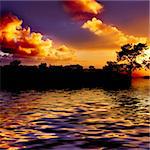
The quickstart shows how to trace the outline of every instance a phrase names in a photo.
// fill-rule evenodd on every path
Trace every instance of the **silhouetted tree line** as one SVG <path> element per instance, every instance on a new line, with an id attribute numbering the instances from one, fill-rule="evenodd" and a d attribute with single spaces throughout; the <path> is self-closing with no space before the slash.
<path id="1" fill-rule="evenodd" d="M 116 85 L 117 82 L 120 83 L 119 81 L 128 80 L 127 76 L 125 79 L 125 75 L 120 75 L 120 74 L 116 72 L 112 73 L 112 72 L 108 73 L 101 69 L 95 69 L 94 67 L 90 67 L 87 69 L 85 69 L 80 65 L 56 66 L 51 66 L 53 65 L 47 66 L 47 64 L 46 63 L 42 63 L 38 66 L 27 66 L 21 65 L 21 61 L 16 60 L 12 62 L 11 61 L 10 65 L 1 66 L 1 88 L 7 88 L 12 89 L 17 88 L 21 89 L 38 88 L 68 88 L 89 87 L 93 87 L 104 86 L 109 85 L 110 87 L 115 85 Z"/>
<path id="2" fill-rule="evenodd" d="M 132 44 L 127 44 L 121 47 L 121 49 L 118 53 L 117 51 L 117 61 L 111 62 L 113 61 L 108 61 L 106 65 L 106 66 L 103 67 L 103 69 L 111 72 L 115 71 L 120 73 L 124 73 L 128 74 L 128 76 L 132 77 L 132 75 L 133 71 L 139 69 L 143 68 L 146 69 L 150 69 L 150 58 L 146 52 L 150 50 L 147 44 L 146 44 L 139 43 L 134 45 Z"/>
<path id="3" fill-rule="evenodd" d="M 14 89 L 19 88 L 17 89 L 44 88 L 73 88 L 92 87 L 96 87 L 103 86 L 108 88 L 115 87 L 123 87 L 130 86 L 131 77 L 131 73 L 134 69 L 142 67 L 143 64 L 149 67 L 149 62 L 144 60 L 142 64 L 138 64 L 136 61 L 136 56 L 142 53 L 143 47 L 145 50 L 146 46 L 147 45 L 141 44 L 142 45 L 137 45 L 133 47 L 132 45 L 126 45 L 122 47 L 120 52 L 117 52 L 117 62 L 108 61 L 106 65 L 101 69 L 97 69 L 93 66 L 89 66 L 89 68 L 88 69 L 84 69 L 81 65 L 77 64 L 77 65 L 56 66 L 50 65 L 49 66 L 45 63 L 42 63 L 38 66 L 29 66 L 21 65 L 21 61 L 20 60 L 16 60 L 12 62 L 8 65 L 2 66 L 0 66 L 1 72 L 1 88 L 4 89 Z M 126 63 L 121 63 L 119 62 L 123 60 L 127 60 Z"/>

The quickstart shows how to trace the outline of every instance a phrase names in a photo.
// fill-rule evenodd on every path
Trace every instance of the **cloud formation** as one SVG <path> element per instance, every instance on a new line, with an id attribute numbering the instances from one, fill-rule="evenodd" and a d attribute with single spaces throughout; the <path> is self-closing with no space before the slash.
<path id="1" fill-rule="evenodd" d="M 81 20 L 87 18 L 92 15 L 98 15 L 101 11 L 103 7 L 102 5 L 95 0 L 72 0 L 70 1 L 64 1 L 64 7 L 67 12 L 71 13 L 74 18 L 78 20 Z"/>
<path id="2" fill-rule="evenodd" d="M 61 46 L 57 48 L 53 47 L 53 41 L 49 39 L 44 39 L 44 36 L 40 33 L 31 32 L 31 30 L 28 26 L 27 30 L 26 28 L 22 28 L 22 25 L 23 21 L 18 19 L 17 17 L 12 15 L 13 14 L 9 14 L 4 16 L 0 19 L 0 41 L 1 51 L 5 52 L 3 53 L 13 54 L 14 56 L 27 57 L 32 57 L 30 58 L 38 57 L 42 59 L 43 58 L 55 60 L 63 60 L 72 59 L 74 56 L 74 52 L 64 45 Z"/>
<path id="3" fill-rule="evenodd" d="M 83 30 L 84 29 L 88 29 L 91 32 L 98 36 L 99 37 L 103 38 L 104 40 L 105 38 L 108 43 L 112 43 L 112 45 L 114 45 L 118 47 L 119 47 L 125 44 L 129 43 L 133 43 L 135 44 L 140 42 L 143 43 L 147 43 L 149 42 L 147 38 L 145 37 L 137 37 L 130 35 L 128 35 L 124 33 L 116 27 L 109 25 L 108 25 L 104 23 L 100 20 L 96 18 L 92 18 L 92 20 L 89 20 L 82 25 Z"/>

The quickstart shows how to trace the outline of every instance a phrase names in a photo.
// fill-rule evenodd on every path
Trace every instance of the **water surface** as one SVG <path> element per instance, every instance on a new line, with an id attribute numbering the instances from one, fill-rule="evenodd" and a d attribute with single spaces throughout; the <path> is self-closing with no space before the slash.
<path id="1" fill-rule="evenodd" d="M 119 90 L 109 90 L 101 88 L 72 90 L 58 90 L 36 91 L 32 90 L 28 91 L 12 92 L 1 91 L 0 106 L 1 111 L 0 116 L 1 125 L 0 126 L 0 149 L 8 149 L 14 150 L 19 149 L 26 150 L 24 149 L 39 150 L 37 149 L 46 150 L 80 150 L 85 149 L 89 150 L 110 149 L 119 149 L 123 150 L 130 149 L 149 149 L 149 95 L 150 97 L 149 88 L 149 80 L 144 79 L 140 80 L 134 80 L 132 85 L 129 89 Z"/>

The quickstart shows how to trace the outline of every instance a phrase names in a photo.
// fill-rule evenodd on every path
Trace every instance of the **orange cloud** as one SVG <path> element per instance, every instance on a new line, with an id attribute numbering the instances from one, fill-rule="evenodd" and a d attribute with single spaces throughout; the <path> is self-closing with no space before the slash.
<path id="1" fill-rule="evenodd" d="M 8 53 L 10 53 L 16 55 L 32 57 L 38 57 L 43 58 L 47 57 L 47 59 L 62 60 L 68 59 L 72 59 L 74 56 L 74 52 L 67 47 L 63 45 L 58 48 L 53 47 L 53 41 L 49 39 L 44 39 L 43 35 L 40 33 L 31 32 L 30 28 L 22 28 L 21 24 L 22 26 L 23 21 L 18 19 L 17 17 L 10 14 L 3 16 L 0 20 L 0 39 L 1 51 Z"/>
<path id="2" fill-rule="evenodd" d="M 97 0 L 73 0 L 69 1 L 64 1 L 64 7 L 66 11 L 71 13 L 75 18 L 76 19 L 83 19 L 87 17 L 86 15 L 98 15 L 102 9 L 104 7 L 99 3 L 95 1 Z"/>
<path id="3" fill-rule="evenodd" d="M 130 35 L 128 35 L 124 33 L 116 27 L 109 25 L 108 25 L 104 23 L 100 20 L 95 18 L 92 18 L 92 20 L 89 20 L 82 25 L 83 30 L 84 29 L 88 29 L 91 32 L 98 36 L 99 37 L 103 38 L 104 40 L 105 38 L 108 43 L 111 43 L 117 47 L 119 47 L 125 44 L 130 43 L 135 43 L 135 44 L 140 42 L 143 43 L 149 43 L 148 38 L 144 37 L 137 37 Z"/>

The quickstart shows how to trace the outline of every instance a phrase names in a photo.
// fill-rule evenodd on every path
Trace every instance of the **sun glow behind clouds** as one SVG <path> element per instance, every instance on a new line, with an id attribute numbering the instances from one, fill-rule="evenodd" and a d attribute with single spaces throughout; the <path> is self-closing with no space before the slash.
<path id="1" fill-rule="evenodd" d="M 136 32 L 132 33 L 126 28 L 131 28 L 130 25 L 128 27 L 124 27 L 128 30 L 124 30 L 121 26 L 117 27 L 105 23 L 106 18 L 101 17 L 101 19 L 98 19 L 102 10 L 104 6 L 97 0 L 71 0 L 63 2 L 65 5 L 68 12 L 74 17 L 85 18 L 81 22 L 77 22 L 80 29 L 80 23 L 86 20 L 84 28 L 88 31 L 82 31 L 89 34 L 85 36 L 80 36 L 82 33 L 78 31 L 74 25 L 69 26 L 70 20 L 68 19 L 69 22 L 66 27 L 71 29 L 69 30 L 63 30 L 63 38 L 60 37 L 60 39 L 65 41 L 68 44 L 69 48 L 62 44 L 60 47 L 55 46 L 55 41 L 50 38 L 45 38 L 41 33 L 37 33 L 31 32 L 30 28 L 25 29 L 21 27 L 22 25 L 22 20 L 13 20 L 12 25 L 9 21 L 10 28 L 7 26 L 7 32 L 4 30 L 3 35 L 7 36 L 7 41 L 4 37 L 1 42 L 7 42 L 7 46 L 13 50 L 9 51 L 12 55 L 18 55 L 25 56 L 28 58 L 36 58 L 34 57 L 43 58 L 47 58 L 42 61 L 47 63 L 56 62 L 59 60 L 70 60 L 71 64 L 75 63 L 79 63 L 85 66 L 93 65 L 99 68 L 105 65 L 107 61 L 111 60 L 115 60 L 116 56 L 115 51 L 118 51 L 123 44 L 127 44 L 126 42 L 131 43 L 133 41 L 142 42 L 148 39 L 145 37 L 137 37 L 132 35 L 133 34 L 137 35 Z M 72 49 L 77 50 L 78 59 L 75 61 L 71 60 L 74 58 L 74 53 Z M 59 20 L 56 16 L 56 22 L 54 23 L 54 27 L 57 24 L 63 25 L 60 18 Z M 136 22 L 135 27 L 140 25 L 139 18 L 135 18 Z M 143 32 L 142 28 L 147 28 L 142 23 L 140 31 L 138 27 L 138 32 Z M 67 38 L 67 41 L 64 37 L 66 36 L 70 38 L 73 38 L 70 36 L 77 37 L 70 41 Z M 108 10 L 103 13 L 107 13 L 109 11 L 109 7 L 108 8 L 106 4 L 105 10 L 106 8 Z M 43 24 L 47 25 L 45 20 L 44 23 L 39 23 L 40 27 Z M 47 17 L 48 22 L 51 22 L 51 17 Z M 94 17 L 96 18 L 88 21 L 87 20 Z M 54 29 L 54 36 L 57 33 Z M 52 30 L 49 25 L 48 30 Z M 46 34 L 52 34 L 46 31 Z M 21 35 L 26 35 L 26 38 L 25 38 Z M 141 61 L 143 58 L 139 58 L 139 61 Z M 77 33 L 71 34 L 72 31 Z M 6 28 L 6 24 L 2 27 Z M 62 64 L 62 61 L 60 62 L 58 61 L 58 63 Z M 54 10 L 47 10 L 51 12 Z M 39 18 L 40 20 L 40 15 L 37 15 Z M 79 40 L 84 38 L 86 40 Z M 34 13 L 34 8 L 32 8 L 32 9 Z M 31 25 L 32 23 L 32 17 L 31 19 Z M 1 28 L 1 22 L 0 24 L 0 30 Z M 89 30 L 92 33 L 88 33 Z M 77 44 L 76 41 L 80 41 Z M 2 52 L 0 55 L 4 55 Z M 19 15 L 22 16 L 21 12 Z M 36 18 L 34 15 L 31 16 Z M 81 32 L 83 29 L 83 25 L 82 27 Z M 90 38 L 86 37 L 89 35 Z M 28 7 L 33 7 L 29 5 Z M 92 24 L 87 24 L 89 22 Z M 68 31 L 71 33 L 69 35 Z M 70 51 L 70 46 L 72 47 Z M 131 7 L 128 9 L 129 11 Z M 73 28 L 75 27 L 75 31 Z M 4 46 L 7 48 L 5 44 Z M 137 11 L 140 12 L 140 10 Z M 73 22 L 75 24 L 77 23 Z M 39 64 L 39 58 L 38 61 Z"/>
<path id="2" fill-rule="evenodd" d="M 91 16 L 95 16 L 99 14 L 102 10 L 103 9 L 103 5 L 98 2 L 95 0 L 71 0 L 69 1 L 64 1 L 64 7 L 65 11 L 70 13 L 72 15 L 73 19 L 78 20 L 84 20 L 90 17 L 91 19 Z"/>
<path id="3" fill-rule="evenodd" d="M 4 52 L 9 53 L 15 55 L 25 56 L 29 58 L 30 57 L 37 57 L 57 60 L 61 60 L 72 59 L 74 56 L 74 52 L 64 45 L 60 46 L 61 47 L 55 48 L 53 45 L 53 41 L 47 38 L 48 39 L 43 39 L 43 35 L 40 33 L 31 32 L 31 30 L 28 26 L 28 28 L 22 28 L 21 24 L 22 26 L 23 21 L 18 19 L 17 17 L 10 14 L 9 15 L 3 16 L 0 20 L 0 38 L 1 50 Z"/>
<path id="4" fill-rule="evenodd" d="M 69 1 L 64 1 L 65 5 L 65 9 L 70 12 L 75 13 L 81 13 L 79 12 L 88 13 L 95 14 L 95 15 L 99 13 L 103 7 L 100 3 L 96 2 L 96 0 L 73 0 Z"/>
<path id="5" fill-rule="evenodd" d="M 142 63 L 144 61 L 150 61 L 150 48 L 146 50 L 142 53 L 144 54 L 141 54 L 138 58 L 137 56 L 137 61 L 138 63 Z"/>
<path id="6" fill-rule="evenodd" d="M 143 43 L 147 43 L 148 41 L 149 40 L 145 37 L 137 37 L 130 35 L 128 35 L 124 33 L 116 27 L 110 25 L 104 24 L 102 20 L 96 18 L 92 18 L 92 20 L 89 20 L 82 25 L 83 30 L 84 29 L 87 29 L 94 34 L 98 36 L 107 40 L 107 42 L 112 43 L 112 44 L 117 46 L 119 47 L 128 43 L 134 43 L 132 44 L 141 43 L 139 42 Z"/>

